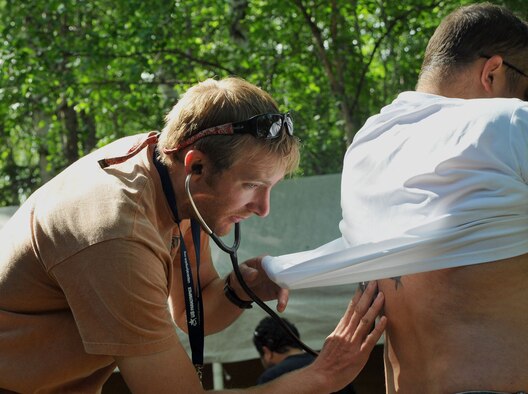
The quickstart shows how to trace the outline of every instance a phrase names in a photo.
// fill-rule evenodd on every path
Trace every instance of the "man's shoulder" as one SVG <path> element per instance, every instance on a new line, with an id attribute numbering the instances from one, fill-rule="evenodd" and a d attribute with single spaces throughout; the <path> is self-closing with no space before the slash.
<path id="1" fill-rule="evenodd" d="M 428 93 L 413 91 L 406 91 L 401 93 L 389 104 L 380 111 L 382 113 L 395 108 L 402 111 L 408 111 L 412 109 L 416 109 L 433 106 L 437 108 L 446 108 L 471 107 L 475 110 L 466 114 L 470 116 L 475 113 L 484 114 L 491 112 L 511 112 L 520 109 L 528 109 L 528 102 L 515 98 L 502 97 L 480 98 L 471 98 L 467 99 L 458 97 L 449 97 Z"/>
<path id="2" fill-rule="evenodd" d="M 37 228 L 35 234 L 42 241 L 41 245 L 51 245 L 50 251 L 57 249 L 55 243 L 60 242 L 62 259 L 90 245 L 110 239 L 125 238 L 132 239 L 140 233 L 142 239 L 159 234 L 157 226 L 161 223 L 157 217 L 157 207 L 163 202 L 161 193 L 157 193 L 157 187 L 154 183 L 148 156 L 151 151 L 146 149 L 123 163 L 103 169 L 97 164 L 97 159 L 103 155 L 126 152 L 140 136 L 127 137 L 80 160 L 46 185 L 32 197 L 34 204 L 33 219 Z M 54 260 L 60 260 L 55 251 Z"/>
<path id="3" fill-rule="evenodd" d="M 300 354 L 292 355 L 286 358 L 280 363 L 271 368 L 276 372 L 280 372 L 280 374 L 292 371 L 306 366 L 312 363 L 315 359 L 315 357 L 307 353 L 302 353 Z"/>

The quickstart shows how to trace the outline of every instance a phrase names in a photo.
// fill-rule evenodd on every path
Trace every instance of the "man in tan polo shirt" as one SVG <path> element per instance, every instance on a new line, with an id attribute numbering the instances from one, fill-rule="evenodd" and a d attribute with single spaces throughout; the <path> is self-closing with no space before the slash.
<path id="1" fill-rule="evenodd" d="M 43 393 L 71 392 L 97 393 L 117 365 L 132 393 L 203 393 L 194 365 L 200 365 L 203 354 L 203 336 L 223 329 L 235 320 L 251 302 L 232 273 L 221 279 L 211 261 L 208 235 L 200 228 L 197 211 L 218 236 L 226 235 L 234 225 L 253 215 L 268 215 L 270 191 L 284 176 L 296 168 L 299 156 L 298 140 L 293 136 L 293 123 L 289 114 L 279 112 L 277 104 L 266 92 L 236 77 L 220 80 L 207 80 L 190 88 L 167 116 L 164 131 L 125 137 L 82 158 L 39 189 L 25 202 L 1 231 L 0 266 L 0 392 Z M 319 393 L 335 391 L 345 385 L 359 373 L 385 326 L 384 317 L 372 333 L 370 328 L 383 303 L 383 295 L 375 296 L 376 288 L 374 284 L 363 294 L 357 293 L 343 319 L 312 366 L 249 392 L 260 393 Z M 288 293 L 267 279 L 256 259 L 241 265 L 242 273 L 252 291 L 265 300 L 277 299 L 279 312 L 286 307 Z M 176 334 L 176 325 L 190 333 L 193 362 L 189 359 Z"/>

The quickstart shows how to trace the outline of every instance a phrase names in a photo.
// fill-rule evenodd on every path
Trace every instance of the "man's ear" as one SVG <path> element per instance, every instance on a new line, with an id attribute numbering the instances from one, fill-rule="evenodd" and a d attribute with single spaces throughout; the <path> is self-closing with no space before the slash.
<path id="1" fill-rule="evenodd" d="M 503 65 L 503 61 L 502 57 L 498 55 L 494 55 L 485 61 L 481 71 L 480 81 L 485 91 L 489 94 L 493 96 L 493 93 L 496 88 L 497 80 L 501 78 L 499 74 L 499 70 Z"/>
<path id="2" fill-rule="evenodd" d="M 185 155 L 184 160 L 185 174 L 187 175 L 191 173 L 193 174 L 200 175 L 202 174 L 205 162 L 205 155 L 201 151 L 194 149 L 190 149 Z"/>
<path id="3" fill-rule="evenodd" d="M 262 357 L 266 362 L 270 362 L 273 356 L 273 353 L 268 347 L 264 346 L 262 348 L 263 352 L 263 356 Z"/>

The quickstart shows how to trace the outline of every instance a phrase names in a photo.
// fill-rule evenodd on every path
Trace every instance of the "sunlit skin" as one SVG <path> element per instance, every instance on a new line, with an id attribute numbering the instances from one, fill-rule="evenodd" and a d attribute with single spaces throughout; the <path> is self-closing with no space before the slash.
<path id="1" fill-rule="evenodd" d="M 479 98 L 494 98 L 498 97 L 507 98 L 518 98 L 528 102 L 528 77 L 519 74 L 516 82 L 512 85 L 508 76 L 509 68 L 503 61 L 501 56 L 495 55 L 488 59 L 484 58 L 480 58 L 467 67 L 465 70 L 461 70 L 459 76 L 451 75 L 453 79 L 444 83 L 439 83 L 426 77 L 419 81 L 417 87 L 417 91 L 449 97 L 466 99 Z"/>
<path id="2" fill-rule="evenodd" d="M 496 73 L 497 77 L 505 79 L 502 90 L 497 89 L 491 97 L 516 98 L 526 101 L 528 101 L 528 79 L 525 75 L 519 74 L 514 70 L 518 75 L 518 80 L 516 84 L 512 86 L 512 84 L 508 83 L 506 75 L 506 70 L 510 67 L 505 64 L 500 56 L 496 56 L 491 58 L 492 62 L 494 60 L 499 64 L 498 67 L 503 73 Z"/>
<path id="3" fill-rule="evenodd" d="M 230 168 L 219 173 L 212 170 L 206 159 L 201 159 L 202 170 L 200 174 L 192 174 L 190 187 L 192 196 L 201 215 L 207 224 L 217 235 L 222 236 L 230 232 L 234 224 L 240 222 L 254 215 L 265 217 L 270 213 L 270 194 L 272 189 L 285 175 L 284 168 L 273 157 L 265 156 L 260 156 L 256 159 L 252 156 L 237 161 Z M 185 209 L 190 218 L 196 216 L 188 204 Z"/>

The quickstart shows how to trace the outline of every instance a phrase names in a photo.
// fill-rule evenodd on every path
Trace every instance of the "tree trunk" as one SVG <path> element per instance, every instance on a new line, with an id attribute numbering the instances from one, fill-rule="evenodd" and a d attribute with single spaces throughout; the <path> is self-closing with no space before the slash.
<path id="1" fill-rule="evenodd" d="M 79 127 L 78 122 L 77 115 L 73 107 L 65 103 L 59 110 L 59 116 L 63 124 L 64 130 L 65 132 L 62 139 L 63 141 L 64 153 L 67 160 L 68 164 L 75 162 L 79 158 L 78 143 Z"/>

